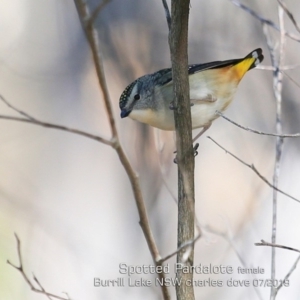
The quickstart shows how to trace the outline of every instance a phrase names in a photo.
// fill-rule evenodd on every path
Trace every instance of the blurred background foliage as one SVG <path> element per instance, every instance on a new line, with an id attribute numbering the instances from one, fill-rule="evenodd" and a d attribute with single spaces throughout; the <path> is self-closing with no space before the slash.
<path id="1" fill-rule="evenodd" d="M 17 263 L 17 252 L 13 232 L 17 233 L 21 240 L 25 267 L 28 274 L 34 273 L 47 290 L 56 293 L 67 291 L 72 299 L 160 299 L 161 293 L 158 287 L 144 288 L 94 288 L 92 278 L 113 279 L 120 277 L 119 262 L 131 265 L 149 265 L 152 260 L 138 222 L 138 216 L 128 179 L 114 151 L 109 147 L 79 136 L 26 124 L 0 120 L 0 254 L 0 299 L 42 299 L 41 295 L 34 294 L 17 271 L 6 264 L 6 259 Z M 0 29 L 1 33 L 0 54 L 0 94 L 12 104 L 41 120 L 77 128 L 109 138 L 110 130 L 90 54 L 73 1 L 49 0 L 39 1 L 3 0 L 0 4 Z M 98 29 L 109 89 L 122 144 L 139 175 L 155 238 L 163 256 L 176 249 L 177 208 L 171 194 L 177 194 L 176 167 L 173 163 L 174 135 L 170 132 L 162 132 L 128 119 L 119 119 L 118 99 L 124 88 L 137 77 L 170 66 L 167 23 L 161 1 L 113 0 L 101 11 L 96 23 Z M 219 265 L 258 267 L 264 268 L 265 273 L 261 278 L 270 278 L 270 249 L 253 245 L 261 239 L 269 241 L 271 237 L 272 191 L 258 177 L 203 136 L 200 141 L 199 154 L 196 158 L 196 213 L 204 234 L 195 247 L 195 263 Z M 257 47 L 263 48 L 265 56 L 263 66 L 270 66 L 270 57 L 260 22 L 227 0 L 202 1 L 192 0 L 190 12 L 189 62 L 196 63 L 243 57 Z M 275 103 L 272 87 L 272 72 L 256 69 L 246 74 L 226 115 L 243 125 L 269 132 L 275 132 Z M 218 119 L 206 134 L 249 163 L 253 163 L 262 174 L 271 181 L 275 156 L 275 138 L 257 135 L 242 130 L 222 119 Z M 300 248 L 299 231 L 299 204 L 279 194 L 278 215 L 278 243 Z M 197 299 L 267 299 L 269 288 L 226 288 L 226 279 L 252 279 L 247 275 L 235 274 L 209 277 L 224 281 L 224 288 L 195 288 Z M 300 199 L 299 181 L 300 176 L 299 139 L 285 139 L 279 187 Z M 297 67 L 286 72 L 297 82 L 298 86 L 285 76 L 283 83 L 283 132 L 300 132 L 299 107 L 299 91 L 300 73 Z M 276 1 L 243 0 L 243 2 L 261 15 L 278 23 Z M 283 279 L 298 255 L 283 250 L 277 250 L 277 279 Z M 287 37 L 284 58 L 285 65 L 299 65 L 300 44 Z M 300 299 L 298 284 L 300 274 L 297 269 L 290 279 L 290 287 L 280 291 L 277 299 Z M 288 7 L 300 23 L 300 9 L 297 1 L 286 0 Z M 1 114 L 17 115 L 3 103 L 0 103 Z M 287 30 L 299 35 L 289 20 L 285 17 Z M 273 40 L 278 45 L 279 33 L 270 29 Z M 88 1 L 92 10 L 100 1 Z M 208 279 L 203 275 L 195 275 L 196 280 Z M 146 274 L 143 278 L 154 280 L 153 276 Z M 174 298 L 174 290 L 169 288 Z"/>

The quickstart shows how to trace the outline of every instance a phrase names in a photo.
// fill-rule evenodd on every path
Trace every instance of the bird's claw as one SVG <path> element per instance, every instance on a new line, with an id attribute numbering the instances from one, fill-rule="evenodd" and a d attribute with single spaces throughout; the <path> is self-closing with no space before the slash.
<path id="1" fill-rule="evenodd" d="M 195 158 L 198 154 L 198 151 L 197 151 L 199 147 L 199 143 L 196 143 L 194 147 L 193 145 L 194 156 Z M 178 164 L 177 157 L 177 155 L 176 155 L 173 161 L 175 164 Z M 175 153 L 177 153 L 177 151 L 172 152 Z"/>
<path id="2" fill-rule="evenodd" d="M 171 110 L 175 110 L 174 101 L 171 101 L 169 105 L 169 109 Z"/>
<path id="3" fill-rule="evenodd" d="M 198 154 L 198 151 L 197 151 L 199 147 L 199 143 L 196 143 L 194 147 L 193 148 L 194 152 L 194 156 L 195 158 Z"/>

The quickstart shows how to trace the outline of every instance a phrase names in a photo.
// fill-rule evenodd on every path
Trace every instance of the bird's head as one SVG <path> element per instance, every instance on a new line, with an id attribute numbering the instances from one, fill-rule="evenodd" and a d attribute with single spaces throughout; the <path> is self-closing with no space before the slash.
<path id="1" fill-rule="evenodd" d="M 120 97 L 119 104 L 121 111 L 121 118 L 125 118 L 125 117 L 129 116 L 135 119 L 137 119 L 133 116 L 137 113 L 137 114 L 142 113 L 149 110 L 149 109 L 153 109 L 154 104 L 153 93 L 153 84 L 151 84 L 151 80 L 150 75 L 146 75 L 139 78 L 126 87 Z"/>

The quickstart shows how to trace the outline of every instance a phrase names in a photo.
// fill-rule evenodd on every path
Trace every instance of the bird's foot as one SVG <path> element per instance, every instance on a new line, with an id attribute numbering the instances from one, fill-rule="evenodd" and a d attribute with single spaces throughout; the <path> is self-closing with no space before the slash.
<path id="1" fill-rule="evenodd" d="M 198 154 L 198 150 L 197 152 L 199 145 L 199 143 L 197 143 L 193 146 L 194 156 L 195 158 Z M 178 164 L 177 155 L 176 155 L 173 161 L 175 164 Z M 177 151 L 174 151 L 174 153 L 177 153 Z"/>
<path id="2" fill-rule="evenodd" d="M 169 105 L 169 109 L 171 110 L 175 110 L 174 101 L 171 101 Z"/>

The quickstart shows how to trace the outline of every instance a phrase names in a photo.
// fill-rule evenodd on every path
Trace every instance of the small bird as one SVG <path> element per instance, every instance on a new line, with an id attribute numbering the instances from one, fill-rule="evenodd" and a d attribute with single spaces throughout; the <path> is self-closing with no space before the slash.
<path id="1" fill-rule="evenodd" d="M 217 61 L 201 64 L 188 65 L 189 87 L 189 92 L 191 108 L 192 129 L 203 128 L 202 131 L 193 139 L 195 140 L 209 128 L 214 120 L 219 116 L 215 111 L 224 111 L 232 101 L 238 85 L 240 81 L 248 70 L 256 67 L 263 59 L 262 49 L 260 48 L 253 51 L 243 58 L 221 61 Z M 174 114 L 173 109 L 173 89 L 172 72 L 170 68 L 166 68 L 154 73 L 142 76 L 127 86 L 120 97 L 119 104 L 121 111 L 121 118 L 129 117 L 140 122 L 145 123 L 163 130 L 175 130 Z"/>

